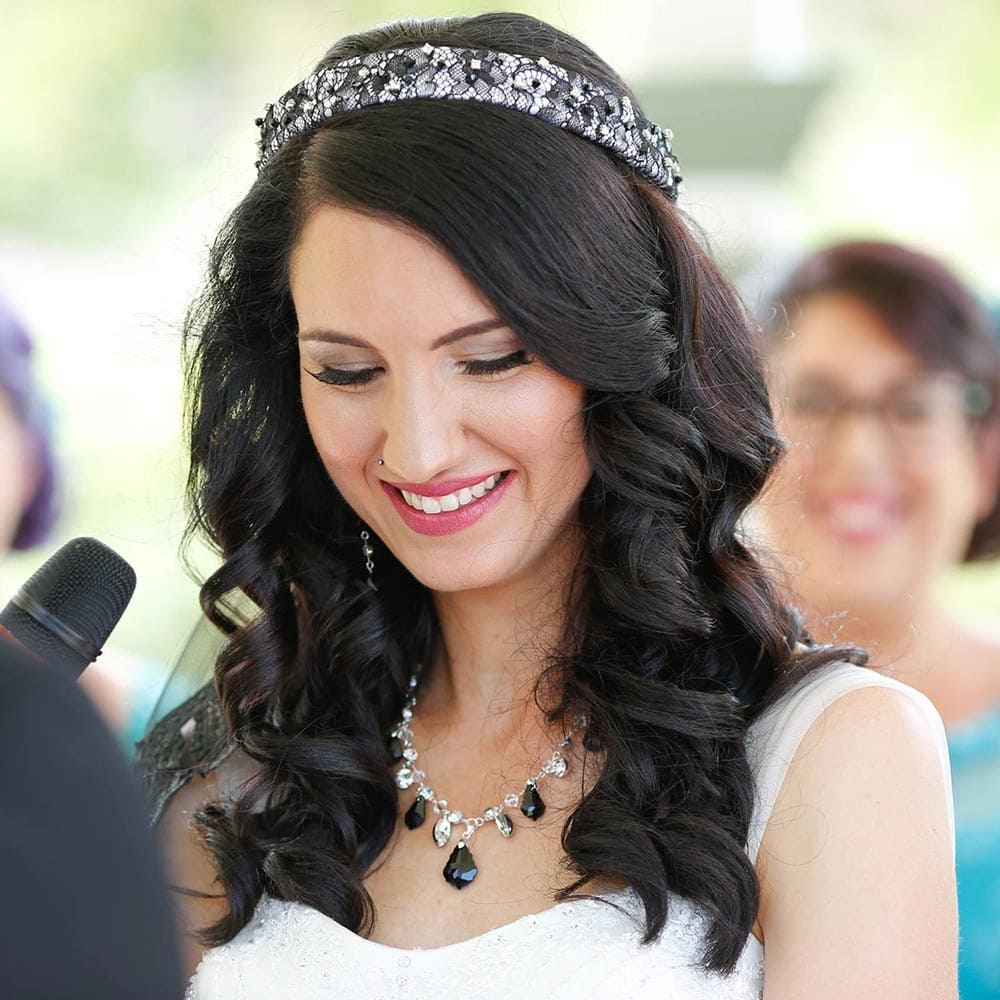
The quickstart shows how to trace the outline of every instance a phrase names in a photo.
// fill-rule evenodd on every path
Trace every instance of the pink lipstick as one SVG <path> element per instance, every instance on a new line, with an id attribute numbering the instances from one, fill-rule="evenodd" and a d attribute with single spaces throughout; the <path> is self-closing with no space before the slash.
<path id="1" fill-rule="evenodd" d="M 516 476 L 514 471 L 501 472 L 495 486 L 479 497 L 475 497 L 455 510 L 443 510 L 439 513 L 430 513 L 413 508 L 403 497 L 402 490 L 424 497 L 437 498 L 467 490 L 487 479 L 490 475 L 422 484 L 381 482 L 382 487 L 407 525 L 418 533 L 426 535 L 440 535 L 451 534 L 467 528 L 479 520 L 498 505 L 509 489 Z"/>

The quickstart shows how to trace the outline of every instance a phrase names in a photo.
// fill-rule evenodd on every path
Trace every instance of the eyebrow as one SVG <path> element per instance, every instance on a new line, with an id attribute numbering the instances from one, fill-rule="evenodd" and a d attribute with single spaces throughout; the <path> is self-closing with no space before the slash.
<path id="1" fill-rule="evenodd" d="M 504 329 L 509 325 L 498 318 L 490 318 L 462 326 L 438 337 L 431 345 L 431 349 L 435 350 L 469 337 L 499 329 Z M 299 340 L 313 340 L 365 349 L 374 350 L 373 345 L 362 339 L 345 333 L 327 329 L 315 329 L 299 333 Z"/>

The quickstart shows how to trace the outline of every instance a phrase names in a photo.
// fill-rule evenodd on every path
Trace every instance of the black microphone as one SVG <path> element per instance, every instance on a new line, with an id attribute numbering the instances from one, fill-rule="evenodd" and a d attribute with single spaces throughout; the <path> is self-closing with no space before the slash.
<path id="1" fill-rule="evenodd" d="M 81 537 L 66 543 L 35 572 L 0 613 L 0 634 L 5 633 L 40 659 L 76 677 L 101 654 L 103 645 L 122 616 L 134 592 L 136 581 L 135 570 L 119 555 L 95 538 Z"/>

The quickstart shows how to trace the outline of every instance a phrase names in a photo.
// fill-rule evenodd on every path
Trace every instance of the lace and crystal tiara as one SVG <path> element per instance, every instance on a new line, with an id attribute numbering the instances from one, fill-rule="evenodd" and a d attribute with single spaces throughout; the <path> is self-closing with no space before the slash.
<path id="1" fill-rule="evenodd" d="M 672 134 L 638 114 L 628 96 L 620 96 L 576 72 L 571 72 L 545 59 L 497 51 L 427 45 L 399 48 L 341 60 L 304 79 L 267 108 L 257 123 L 261 130 L 259 171 L 287 142 L 333 118 L 366 107 L 412 100 L 441 100 L 470 101 L 504 107 L 538 118 L 608 149 L 664 191 L 672 199 L 676 199 L 681 179 L 679 164 L 671 149 Z"/>

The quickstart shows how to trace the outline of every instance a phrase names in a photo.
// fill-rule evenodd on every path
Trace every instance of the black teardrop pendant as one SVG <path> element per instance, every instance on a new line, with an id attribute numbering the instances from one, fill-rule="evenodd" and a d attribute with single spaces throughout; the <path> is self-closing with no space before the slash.
<path id="1" fill-rule="evenodd" d="M 534 820 L 538 820 L 543 814 L 545 810 L 545 804 L 538 792 L 537 787 L 532 784 L 527 784 L 523 793 L 520 809 L 523 814 L 528 818 Z"/>
<path id="2" fill-rule="evenodd" d="M 471 852 L 463 841 L 459 841 L 443 870 L 443 874 L 446 881 L 457 889 L 461 889 L 467 886 L 476 878 L 478 871 L 475 861 Z"/>
<path id="3" fill-rule="evenodd" d="M 393 761 L 399 761 L 403 759 L 403 748 L 400 738 L 395 736 L 390 739 L 389 748 L 390 754 Z"/>
<path id="4" fill-rule="evenodd" d="M 407 827 L 412 830 L 418 828 L 424 823 L 426 816 L 426 800 L 419 794 L 404 816 L 404 821 Z"/>

